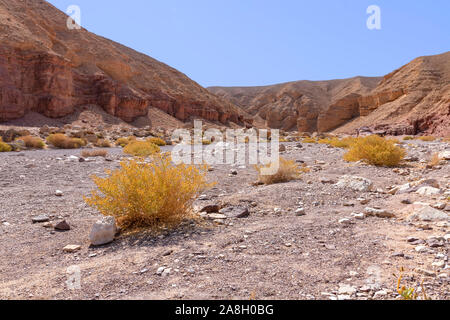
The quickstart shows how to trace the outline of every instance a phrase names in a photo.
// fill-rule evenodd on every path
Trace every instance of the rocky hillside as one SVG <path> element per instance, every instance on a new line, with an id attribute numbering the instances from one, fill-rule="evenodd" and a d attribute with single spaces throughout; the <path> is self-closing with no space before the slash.
<path id="1" fill-rule="evenodd" d="M 383 78 L 364 78 L 360 77 L 343 80 L 321 81 L 317 82 L 303 81 L 264 87 L 232 88 L 217 87 L 209 88 L 210 91 L 237 104 L 257 118 L 263 118 L 267 126 L 286 130 L 313 131 L 331 131 L 338 128 L 339 132 L 351 133 L 361 127 L 366 126 L 392 134 L 413 134 L 426 133 L 440 135 L 450 135 L 450 52 L 439 55 L 419 58 Z"/>
<path id="2" fill-rule="evenodd" d="M 67 16 L 45 1 L 33 0 L 0 0 L 0 122 L 20 118 L 31 111 L 53 118 L 61 117 L 74 113 L 78 107 L 85 105 L 98 105 L 110 114 L 129 122 L 140 116 L 147 115 L 149 107 L 155 107 L 183 121 L 196 117 L 225 124 L 229 122 L 243 123 L 243 112 L 232 104 L 218 98 L 180 72 L 158 61 L 119 44 L 91 33 L 84 29 L 70 31 L 67 27 Z"/>
<path id="3" fill-rule="evenodd" d="M 324 81 L 303 81 L 293 82 L 271 86 L 257 87 L 236 87 L 232 88 L 216 87 L 209 88 L 209 90 L 220 97 L 228 99 L 244 109 L 257 118 L 262 118 L 268 127 L 286 130 L 295 130 L 311 132 L 316 131 L 330 131 L 359 115 L 358 99 L 364 95 L 368 94 L 374 89 L 381 78 L 373 78 L 357 77 L 352 79 Z"/>

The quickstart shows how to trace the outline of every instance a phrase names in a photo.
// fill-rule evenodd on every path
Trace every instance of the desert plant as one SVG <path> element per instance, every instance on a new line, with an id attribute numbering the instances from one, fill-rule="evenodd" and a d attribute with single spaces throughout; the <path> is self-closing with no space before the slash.
<path id="1" fill-rule="evenodd" d="M 203 141 L 202 139 L 202 144 L 205 145 L 210 145 L 212 143 L 211 140 L 204 139 Z"/>
<path id="2" fill-rule="evenodd" d="M 108 151 L 107 150 L 99 149 L 94 149 L 92 150 L 84 150 L 81 152 L 81 156 L 85 158 L 94 157 L 106 157 L 108 153 Z"/>
<path id="3" fill-rule="evenodd" d="M 128 137 L 122 137 L 116 140 L 116 145 L 122 147 L 124 147 L 129 144 L 129 143 L 137 140 L 135 136 L 132 136 Z"/>
<path id="4" fill-rule="evenodd" d="M 329 138 L 321 139 L 317 142 L 320 144 L 326 144 L 332 146 L 336 148 L 343 148 L 347 149 L 351 147 L 351 146 L 356 140 L 355 138 L 349 137 L 340 139 L 335 137 L 333 138 Z"/>
<path id="5" fill-rule="evenodd" d="M 97 147 L 106 148 L 110 148 L 111 146 L 111 144 L 108 140 L 104 139 L 99 139 L 94 145 Z"/>
<path id="6" fill-rule="evenodd" d="M 442 159 L 440 158 L 439 153 L 434 153 L 431 158 L 429 162 L 428 161 L 428 166 L 433 167 L 434 167 L 440 164 L 440 162 Z"/>
<path id="7" fill-rule="evenodd" d="M 6 143 L 5 144 L 0 136 L 0 152 L 10 152 L 12 151 L 12 147 Z"/>
<path id="8" fill-rule="evenodd" d="M 307 172 L 308 168 L 305 167 L 301 168 L 292 160 L 288 160 L 284 158 L 280 157 L 279 162 L 279 166 L 278 170 L 275 174 L 271 175 L 262 175 L 262 168 L 266 168 L 271 165 L 262 166 L 260 165 L 256 165 L 255 168 L 258 172 L 259 182 L 267 185 L 272 184 L 287 182 L 299 179 L 302 172 Z"/>
<path id="9" fill-rule="evenodd" d="M 402 161 L 406 154 L 405 149 L 395 146 L 395 142 L 390 140 L 385 139 L 376 135 L 373 135 L 362 138 L 357 138 L 351 146 L 349 151 L 344 156 L 344 160 L 351 162 L 355 162 L 361 160 L 371 165 L 392 167 L 397 165 Z"/>
<path id="10" fill-rule="evenodd" d="M 303 139 L 302 142 L 305 143 L 317 143 L 317 140 L 313 138 L 309 137 L 307 137 Z"/>
<path id="11" fill-rule="evenodd" d="M 19 138 L 16 139 L 18 140 L 22 140 L 27 148 L 39 149 L 43 149 L 45 146 L 45 144 L 43 140 L 38 137 L 34 137 L 29 135 L 27 136 L 23 136 Z"/>
<path id="12" fill-rule="evenodd" d="M 57 148 L 64 149 L 73 149 L 82 147 L 86 145 L 86 141 L 82 139 L 78 138 L 70 138 L 65 135 L 61 133 L 56 133 L 58 134 L 52 134 L 47 137 L 47 143 L 52 145 Z"/>
<path id="13" fill-rule="evenodd" d="M 157 137 L 150 137 L 152 138 L 148 138 L 147 141 L 154 144 L 158 146 L 166 146 L 166 142 L 162 139 Z"/>
<path id="14" fill-rule="evenodd" d="M 175 226 L 190 215 L 193 199 L 210 186 L 206 180 L 207 166 L 198 167 L 184 164 L 176 165 L 172 164 L 170 156 L 157 154 L 151 163 L 144 163 L 136 158 L 132 160 L 121 163 L 121 168 L 114 171 L 107 171 L 108 176 L 104 178 L 93 176 L 92 178 L 98 189 L 93 191 L 91 197 L 84 198 L 86 202 L 93 207 L 97 208 L 103 215 L 111 215 L 115 217 L 119 226 L 124 229 L 153 228 Z"/>
<path id="15" fill-rule="evenodd" d="M 147 157 L 156 153 L 160 153 L 160 148 L 156 145 L 152 143 L 145 141 L 133 141 L 125 146 L 124 150 L 124 153 L 132 155 L 138 157 Z"/>
<path id="16" fill-rule="evenodd" d="M 395 276 L 398 278 L 397 281 L 397 291 L 400 296 L 401 300 L 418 300 L 419 297 L 418 290 L 414 288 L 408 288 L 402 285 L 401 283 L 403 279 L 404 270 L 403 266 L 401 269 L 400 267 L 400 272 L 399 276 Z M 420 285 L 422 290 L 423 300 L 430 300 L 427 295 L 424 287 L 423 286 L 423 280 Z"/>
<path id="17" fill-rule="evenodd" d="M 410 136 L 406 136 L 402 139 L 405 141 L 415 140 L 414 139 L 414 137 Z"/>
<path id="18" fill-rule="evenodd" d="M 436 137 L 430 136 L 422 136 L 417 138 L 420 140 L 426 142 L 431 142 L 436 140 Z"/>

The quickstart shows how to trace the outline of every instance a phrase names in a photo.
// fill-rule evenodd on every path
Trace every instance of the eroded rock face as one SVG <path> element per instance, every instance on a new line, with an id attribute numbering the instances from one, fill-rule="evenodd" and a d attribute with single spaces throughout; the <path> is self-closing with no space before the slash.
<path id="1" fill-rule="evenodd" d="M 66 26 L 67 16 L 45 1 L 0 0 L 0 121 L 6 121 L 22 117 L 30 111 L 34 111 L 51 118 L 57 118 L 72 114 L 76 108 L 87 105 L 99 105 L 108 113 L 129 122 L 138 117 L 147 115 L 149 107 L 155 107 L 182 121 L 197 117 L 225 124 L 229 122 L 243 123 L 246 114 L 231 103 L 221 100 L 179 72 L 160 62 L 114 42 L 90 33 L 86 30 L 69 30 Z"/>
<path id="2" fill-rule="evenodd" d="M 358 77 L 350 79 L 312 82 L 302 81 L 264 87 L 231 88 L 217 87 L 208 88 L 210 91 L 233 102 L 247 111 L 252 115 L 265 121 L 265 125 L 275 129 L 296 130 L 303 132 L 323 132 L 335 130 L 339 133 L 354 134 L 359 128 L 368 127 L 374 132 L 389 135 L 413 135 L 422 133 L 445 136 L 450 135 L 450 52 L 439 55 L 419 58 L 382 78 L 370 78 Z"/>

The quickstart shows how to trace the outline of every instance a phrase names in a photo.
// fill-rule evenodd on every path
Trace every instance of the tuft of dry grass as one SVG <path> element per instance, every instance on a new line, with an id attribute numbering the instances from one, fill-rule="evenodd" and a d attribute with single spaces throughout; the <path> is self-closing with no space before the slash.
<path id="1" fill-rule="evenodd" d="M 71 138 L 66 136 L 66 135 L 59 133 L 55 134 L 52 134 L 47 137 L 47 143 L 57 148 L 64 149 L 73 149 L 80 148 L 86 145 L 86 141 L 78 138 Z"/>
<path id="2" fill-rule="evenodd" d="M 414 139 L 414 137 L 410 136 L 406 136 L 402 139 L 405 141 L 415 140 Z"/>
<path id="3" fill-rule="evenodd" d="M 99 139 L 95 144 L 96 147 L 106 148 L 110 148 L 111 147 L 111 143 L 108 140 L 104 139 Z"/>
<path id="4" fill-rule="evenodd" d="M 38 149 L 43 149 L 45 146 L 45 144 L 43 140 L 38 137 L 34 137 L 29 135 L 27 136 L 23 136 L 19 138 L 16 139 L 18 140 L 22 140 L 27 148 Z"/>
<path id="5" fill-rule="evenodd" d="M 107 171 L 108 177 L 104 178 L 93 176 L 92 178 L 98 189 L 93 191 L 91 196 L 84 199 L 89 205 L 96 208 L 104 215 L 111 215 L 115 217 L 119 226 L 124 230 L 146 228 L 154 229 L 175 226 L 190 216 L 192 203 L 201 192 L 212 185 L 207 183 L 206 178 L 207 168 L 183 164 L 177 165 L 172 164 L 170 156 L 157 154 L 153 159 L 152 163 L 143 163 L 138 160 L 132 160 L 121 163 L 121 168 L 114 171 Z"/>
<path id="6" fill-rule="evenodd" d="M 344 155 L 344 160 L 351 162 L 355 162 L 361 160 L 371 165 L 392 167 L 397 165 L 402 161 L 406 154 L 405 150 L 395 145 L 395 141 L 390 140 L 374 135 L 362 138 L 357 138 L 350 148 L 347 154 Z"/>
<path id="7" fill-rule="evenodd" d="M 160 148 L 156 145 L 152 143 L 145 141 L 134 141 L 126 145 L 124 149 L 124 153 L 132 155 L 138 157 L 147 157 L 160 152 Z"/>
<path id="8" fill-rule="evenodd" d="M 355 142 L 357 138 L 349 137 L 340 139 L 335 137 L 333 138 L 329 138 L 321 139 L 317 142 L 320 144 L 326 144 L 332 146 L 336 148 L 342 148 L 349 149 L 354 142 L 355 144 Z"/>
<path id="9" fill-rule="evenodd" d="M 137 140 L 135 136 L 131 136 L 127 137 L 123 137 L 116 140 L 116 145 L 121 147 L 125 147 L 126 146 L 130 143 Z"/>
<path id="10" fill-rule="evenodd" d="M 255 168 L 258 172 L 259 182 L 267 185 L 272 184 L 288 182 L 294 180 L 296 180 L 300 178 L 302 172 L 307 172 L 310 170 L 306 167 L 300 168 L 295 161 L 286 159 L 280 156 L 279 162 L 279 166 L 278 170 L 275 174 L 271 175 L 266 175 L 262 174 L 262 169 L 270 167 L 270 164 L 265 166 L 256 165 Z"/>
<path id="11" fill-rule="evenodd" d="M 152 138 L 148 138 L 147 141 L 154 144 L 158 146 L 166 146 L 166 142 L 160 138 L 156 137 L 150 137 Z"/>
<path id="12" fill-rule="evenodd" d="M 436 140 L 436 137 L 430 136 L 422 136 L 417 138 L 420 140 L 426 142 L 431 142 Z"/>
<path id="13" fill-rule="evenodd" d="M 108 151 L 107 150 L 99 149 L 94 149 L 92 150 L 84 150 L 81 152 L 81 156 L 84 158 L 95 157 L 106 157 L 108 153 Z"/>
<path id="14" fill-rule="evenodd" d="M 4 142 L 3 141 L 1 137 L 0 138 L 0 152 L 10 152 L 12 151 L 12 147 L 6 143 Z"/>
<path id="15" fill-rule="evenodd" d="M 428 161 L 428 166 L 433 167 L 434 167 L 440 164 L 441 160 L 442 160 L 439 155 L 439 153 L 434 153 L 431 158 L 429 162 Z"/>
<path id="16" fill-rule="evenodd" d="M 317 143 L 317 140 L 313 138 L 309 137 L 307 137 L 303 139 L 302 142 L 305 143 Z"/>

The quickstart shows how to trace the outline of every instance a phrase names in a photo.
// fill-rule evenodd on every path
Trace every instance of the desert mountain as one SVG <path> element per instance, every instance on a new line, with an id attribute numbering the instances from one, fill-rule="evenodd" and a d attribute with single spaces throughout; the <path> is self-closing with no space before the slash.
<path id="1" fill-rule="evenodd" d="M 117 43 L 91 33 L 84 29 L 70 31 L 67 27 L 67 16 L 46 1 L 34 0 L 0 0 L 0 122 L 20 118 L 32 110 L 53 119 L 71 114 L 79 107 L 85 105 L 94 105 L 99 106 L 108 113 L 129 122 L 140 116 L 147 116 L 149 107 L 157 108 L 178 119 L 184 121 L 197 117 L 225 124 L 230 121 L 240 124 L 243 120 L 243 112 L 231 103 L 218 98 L 180 72 L 156 60 Z"/>
<path id="2" fill-rule="evenodd" d="M 450 135 L 450 52 L 439 55 L 419 58 L 382 78 L 367 78 L 359 77 L 342 80 L 320 81 L 302 81 L 263 87 L 213 87 L 208 89 L 219 96 L 228 99 L 249 112 L 257 119 L 262 118 L 269 127 L 287 130 L 312 131 L 324 132 L 334 130 L 350 133 L 358 128 L 366 126 L 392 134 L 410 134 L 427 133 L 441 135 Z"/>

